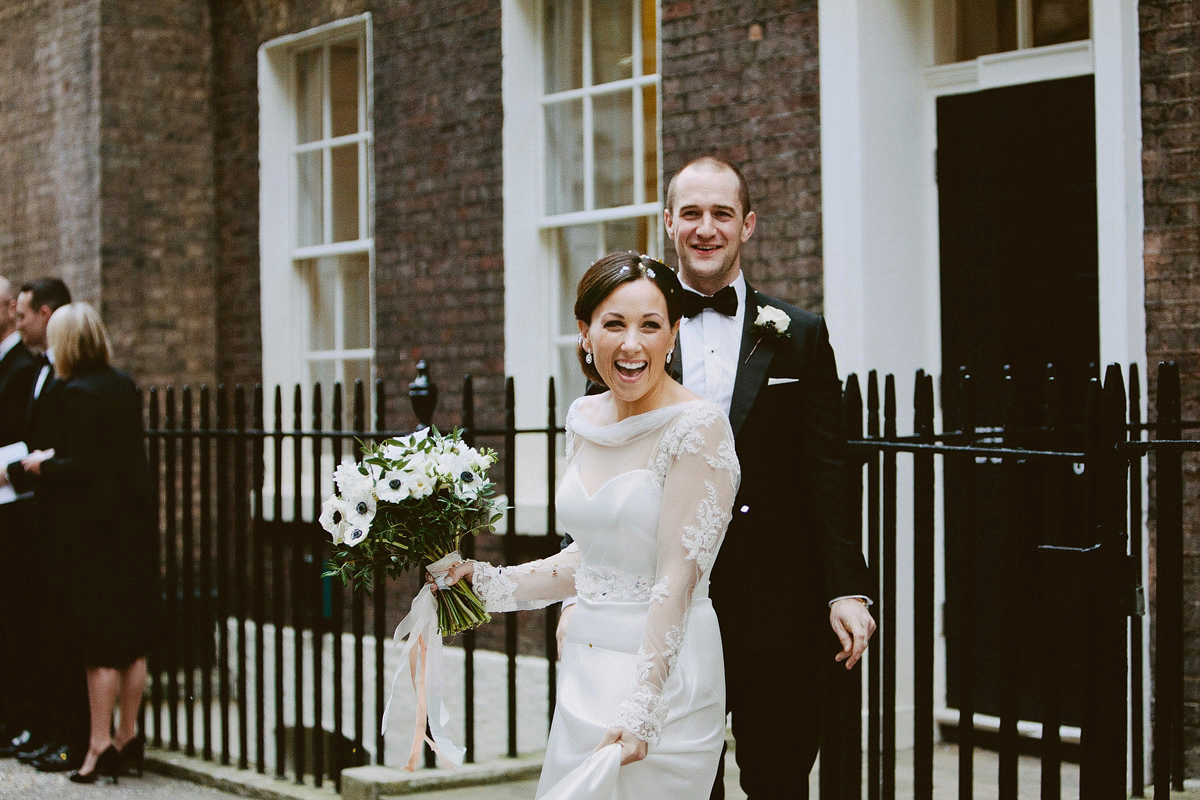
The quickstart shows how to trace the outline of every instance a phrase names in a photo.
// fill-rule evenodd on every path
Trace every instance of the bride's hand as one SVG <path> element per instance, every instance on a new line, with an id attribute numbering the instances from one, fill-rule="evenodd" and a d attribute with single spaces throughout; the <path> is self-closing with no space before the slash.
<path id="1" fill-rule="evenodd" d="M 620 727 L 612 727 L 608 731 L 604 739 L 597 748 L 598 750 L 617 742 L 621 747 L 622 755 L 620 765 L 624 766 L 642 760 L 648 755 L 648 744 Z"/>
<path id="2" fill-rule="evenodd" d="M 469 583 L 473 583 L 473 576 L 475 561 L 468 560 L 459 562 L 454 565 L 447 571 L 443 582 L 446 587 L 452 586 L 461 579 L 466 579 Z M 431 584 L 434 592 L 436 593 L 437 587 L 433 574 L 427 573 L 426 581 Z"/>

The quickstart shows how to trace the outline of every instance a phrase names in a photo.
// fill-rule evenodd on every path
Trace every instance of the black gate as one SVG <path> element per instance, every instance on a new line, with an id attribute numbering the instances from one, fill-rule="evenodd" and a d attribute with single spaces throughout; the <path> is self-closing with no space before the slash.
<path id="1" fill-rule="evenodd" d="M 963 656 L 947 676 L 948 704 L 959 712 L 948 736 L 958 743 L 955 796 L 972 799 L 976 794 L 975 756 L 980 745 L 998 749 L 998 798 L 1018 797 L 1018 758 L 1029 751 L 1040 758 L 1041 798 L 1061 798 L 1064 760 L 1077 761 L 1080 798 L 1144 796 L 1142 621 L 1143 477 L 1152 453 L 1154 505 L 1148 528 L 1156 531 L 1154 797 L 1182 789 L 1182 559 L 1182 453 L 1200 450 L 1200 442 L 1182 439 L 1182 430 L 1198 425 L 1181 421 L 1178 368 L 1163 363 L 1157 379 L 1157 422 L 1142 423 L 1137 367 L 1131 367 L 1128 388 L 1118 366 L 1088 382 L 1079 424 L 1071 424 L 1052 368 L 1042 377 L 1037 416 L 1022 414 L 1031 397 L 1016 394 L 1013 374 L 1001 377 L 1003 425 L 977 426 L 976 379 L 964 372 L 942 386 L 943 432 L 936 432 L 933 377 L 918 371 L 915 383 L 913 434 L 899 436 L 894 378 L 885 378 L 882 405 L 876 373 L 869 374 L 865 403 L 855 375 L 846 383 L 846 417 L 859 461 L 851 466 L 851 512 L 861 521 L 878 594 L 879 635 L 868 652 L 866 797 L 896 798 L 897 569 L 905 561 L 897 552 L 899 465 L 912 474 L 912 593 L 914 726 L 913 795 L 917 799 L 952 796 L 950 787 L 934 784 L 935 710 L 935 546 L 938 461 L 946 478 L 944 541 L 968 561 L 991 559 L 1007 578 L 1001 590 L 982 596 L 973 581 L 962 581 L 952 599 L 947 589 L 946 632 Z M 986 680 L 1000 719 L 995 729 L 979 726 L 976 687 Z M 857 753 L 858 733 L 849 711 L 840 728 L 849 734 L 835 753 Z M 1078 744 L 1063 742 L 1064 709 L 1075 701 Z M 859 765 L 836 764 L 840 784 L 858 784 Z M 1020 721 L 1039 721 L 1041 735 L 1023 736 Z M 997 666 L 969 656 L 981 652 L 1001 655 Z M 979 648 L 985 637 L 996 647 Z M 855 790 L 833 796 L 862 796 Z"/>

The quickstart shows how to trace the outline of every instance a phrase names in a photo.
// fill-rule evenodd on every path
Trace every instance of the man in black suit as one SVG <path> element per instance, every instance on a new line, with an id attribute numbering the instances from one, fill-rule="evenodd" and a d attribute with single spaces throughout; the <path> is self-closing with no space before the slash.
<path id="1" fill-rule="evenodd" d="M 849 669 L 857 663 L 876 627 L 868 608 L 869 579 L 862 553 L 845 531 L 841 385 L 823 318 L 758 292 L 745 282 L 740 263 L 741 248 L 757 225 L 745 179 L 734 165 L 708 156 L 689 163 L 671 180 L 663 219 L 678 256 L 681 282 L 694 293 L 681 328 L 677 352 L 684 386 L 728 409 L 743 476 L 724 543 L 712 574 L 711 597 L 721 625 L 725 653 L 727 695 L 742 785 L 750 800 L 807 798 L 807 777 L 818 752 L 823 678 L 836 660 Z M 712 797 L 724 797 L 723 776 L 719 773 Z"/>
<path id="2" fill-rule="evenodd" d="M 85 673 L 70 645 L 71 632 L 62 589 L 49 584 L 36 569 L 14 572 L 14 592 L 25 601 L 25 653 L 13 653 L 13 666 L 23 674 L 19 681 L 36 717 L 27 728 L 7 742 L 0 743 L 0 757 L 15 756 L 43 771 L 67 771 L 79 768 L 87 748 L 89 724 Z M 30 451 L 50 448 L 58 421 L 61 384 L 54 376 L 53 354 L 47 351 L 46 327 L 54 310 L 71 302 L 69 291 L 61 279 L 45 278 L 23 285 L 16 300 L 16 326 L 27 346 L 42 353 L 31 390 L 26 394 L 25 441 Z M 9 525 L 25 534 L 36 529 L 38 547 L 53 561 L 70 555 L 57 552 L 51 514 L 37 494 L 37 481 L 16 462 L 7 465 L 3 478 L 18 494 L 35 493 L 32 500 L 17 500 L 8 511 Z"/>
<path id="3" fill-rule="evenodd" d="M 23 440 L 27 402 L 37 371 L 37 360 L 23 342 L 16 328 L 16 295 L 8 279 L 0 277 L 0 446 Z M 13 654 L 27 650 L 21 640 L 24 624 L 22 598 L 13 595 L 11 581 L 0 581 L 0 743 L 7 743 L 28 726 L 24 704 L 24 694 L 17 680 L 20 671 L 13 670 Z M 18 528 L 9 522 L 10 504 L 0 505 L 0 546 L 10 553 L 19 551 Z"/>

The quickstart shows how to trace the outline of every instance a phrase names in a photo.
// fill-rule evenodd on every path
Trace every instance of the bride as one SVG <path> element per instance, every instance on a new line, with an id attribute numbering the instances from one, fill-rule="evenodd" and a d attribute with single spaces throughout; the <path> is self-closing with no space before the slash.
<path id="1" fill-rule="evenodd" d="M 719 627 L 708 597 L 708 578 L 728 523 L 740 473 L 728 420 L 720 408 L 687 390 L 668 374 L 682 309 L 682 289 L 675 273 L 658 261 L 631 253 L 605 255 L 581 278 L 575 307 L 580 333 L 578 354 L 586 376 L 609 391 L 575 400 L 566 418 L 568 468 L 556 497 L 558 516 L 575 541 L 555 557 L 508 568 L 468 560 L 452 567 L 445 583 L 469 579 L 489 611 L 528 610 L 578 594 L 578 603 L 564 644 L 556 710 L 536 797 L 687 799 L 709 796 L 725 734 L 725 691 Z"/>

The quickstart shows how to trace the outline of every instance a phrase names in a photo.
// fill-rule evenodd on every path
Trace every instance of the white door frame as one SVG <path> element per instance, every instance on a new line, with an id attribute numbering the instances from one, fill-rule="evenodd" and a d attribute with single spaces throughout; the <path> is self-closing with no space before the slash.
<path id="1" fill-rule="evenodd" d="M 943 0 L 830 0 L 819 4 L 824 308 L 842 376 L 872 369 L 895 373 L 902 426 L 909 425 L 914 371 L 919 368 L 941 373 L 938 200 L 935 178 L 937 96 L 1091 73 L 1095 76 L 1100 363 L 1138 364 L 1145 376 L 1145 332 L 1138 19 L 1136 0 L 1092 1 L 1092 40 L 991 56 L 934 68 L 935 24 L 942 24 Z M 910 738 L 910 653 L 899 652 L 898 746 Z M 944 640 L 940 638 L 934 688 L 940 703 L 945 701 Z M 900 554 L 911 539 L 911 508 L 900 507 Z M 944 575 L 940 495 L 938 499 L 936 575 Z M 900 563 L 898 574 L 903 585 L 911 571 Z M 900 585 L 898 598 L 911 597 L 908 586 Z M 936 607 L 945 600 L 940 580 Z M 901 648 L 906 640 L 903 630 L 897 632 Z"/>

